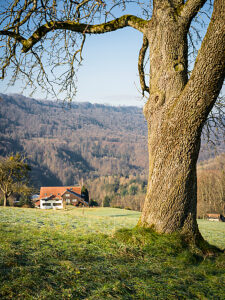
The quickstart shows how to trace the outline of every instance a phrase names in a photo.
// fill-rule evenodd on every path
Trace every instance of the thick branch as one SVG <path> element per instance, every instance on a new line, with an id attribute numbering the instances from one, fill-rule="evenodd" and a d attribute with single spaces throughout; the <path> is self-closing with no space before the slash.
<path id="1" fill-rule="evenodd" d="M 129 26 L 134 28 L 140 31 L 144 31 L 145 26 L 149 22 L 135 16 L 129 15 L 125 15 L 121 17 L 109 22 L 95 25 L 83 24 L 71 21 L 52 21 L 45 24 L 40 27 L 33 33 L 31 37 L 26 40 L 19 35 L 9 31 L 0 31 L 0 34 L 10 36 L 22 43 L 23 47 L 22 51 L 25 53 L 27 52 L 39 41 L 49 32 L 59 29 L 64 30 L 68 30 L 80 33 L 87 34 L 99 34 L 113 31 Z"/>
<path id="2" fill-rule="evenodd" d="M 165 8 L 169 8 L 168 7 L 175 9 L 178 7 L 182 7 L 184 1 L 182 0 L 153 0 L 153 9 L 155 13 L 153 14 L 155 14 L 157 10 L 164 10 L 165 12 Z"/>
<path id="3" fill-rule="evenodd" d="M 225 75 L 225 30 L 224 32 L 225 24 L 225 13 L 224 0 L 214 0 L 214 9 L 210 23 L 197 57 L 193 71 L 188 83 L 181 96 L 187 102 L 186 104 L 193 107 L 192 114 L 195 108 L 202 117 L 202 118 L 206 119 L 216 100 L 222 87 Z"/>
<path id="4" fill-rule="evenodd" d="M 188 23 L 190 23 L 192 19 L 196 16 L 199 11 L 203 6 L 206 2 L 208 0 L 187 0 L 187 2 L 179 8 L 179 13 L 181 17 L 184 17 L 185 21 L 186 19 Z"/>
<path id="5" fill-rule="evenodd" d="M 139 53 L 138 67 L 140 82 L 141 87 L 143 96 L 145 91 L 149 93 L 149 88 L 146 84 L 145 81 L 144 66 L 144 62 L 146 51 L 149 45 L 147 37 L 144 34 L 143 39 L 143 43 Z"/>
<path id="6" fill-rule="evenodd" d="M 8 36 L 13 38 L 24 45 L 26 43 L 26 39 L 21 36 L 20 34 L 7 30 L 0 30 L 0 35 L 3 35 Z"/>

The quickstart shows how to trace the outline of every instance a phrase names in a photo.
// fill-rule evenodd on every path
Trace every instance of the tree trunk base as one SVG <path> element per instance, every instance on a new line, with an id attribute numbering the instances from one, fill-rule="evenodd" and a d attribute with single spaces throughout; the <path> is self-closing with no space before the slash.
<path id="1" fill-rule="evenodd" d="M 224 250 L 223 250 L 219 248 L 214 245 L 209 244 L 202 236 L 200 232 L 199 232 L 198 236 L 195 237 L 195 240 L 188 240 L 186 241 L 189 246 L 190 250 L 195 253 L 204 257 L 204 258 L 208 257 L 212 257 L 215 256 L 220 253 L 224 253 Z M 185 241 L 185 237 L 184 235 L 184 239 Z"/>
<path id="2" fill-rule="evenodd" d="M 184 247 L 186 247 L 193 253 L 197 255 L 205 258 L 208 257 L 212 257 L 217 255 L 220 253 L 225 253 L 225 251 L 215 246 L 210 244 L 204 239 L 199 230 L 198 227 L 195 233 L 191 232 L 191 233 L 179 231 L 171 233 L 165 233 L 159 232 L 155 229 L 154 225 L 150 226 L 146 224 L 142 224 L 141 219 L 140 219 L 137 225 L 138 230 L 139 229 L 148 229 L 155 233 L 155 234 L 163 236 L 168 236 L 177 235 L 177 238 L 179 238 L 182 240 Z"/>

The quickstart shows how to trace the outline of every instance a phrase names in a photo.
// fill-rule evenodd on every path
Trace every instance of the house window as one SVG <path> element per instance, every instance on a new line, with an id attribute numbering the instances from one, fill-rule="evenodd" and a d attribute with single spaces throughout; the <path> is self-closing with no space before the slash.
<path id="1" fill-rule="evenodd" d="M 48 193 L 43 194 L 46 196 L 47 194 Z"/>
<path id="2" fill-rule="evenodd" d="M 68 197 L 71 195 L 69 194 L 64 195 L 67 197 Z"/>
<path id="3" fill-rule="evenodd" d="M 60 206 L 62 204 L 60 203 L 53 203 L 53 206 Z"/>
<path id="4" fill-rule="evenodd" d="M 51 203 L 44 203 L 41 205 L 46 206 L 51 206 Z"/>

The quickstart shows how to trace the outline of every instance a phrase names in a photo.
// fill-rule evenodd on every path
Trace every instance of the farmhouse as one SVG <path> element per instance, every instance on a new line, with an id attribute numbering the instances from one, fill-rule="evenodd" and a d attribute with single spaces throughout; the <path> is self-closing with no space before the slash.
<path id="1" fill-rule="evenodd" d="M 60 187 L 41 187 L 40 192 L 39 204 L 41 209 L 64 209 L 67 204 L 71 204 L 75 206 L 88 206 L 88 204 L 84 199 L 81 192 L 81 187 L 79 186 L 62 186 Z"/>
<path id="2" fill-rule="evenodd" d="M 210 221 L 218 221 L 225 222 L 225 219 L 223 215 L 222 214 L 210 213 L 211 214 L 207 214 L 207 219 Z"/>

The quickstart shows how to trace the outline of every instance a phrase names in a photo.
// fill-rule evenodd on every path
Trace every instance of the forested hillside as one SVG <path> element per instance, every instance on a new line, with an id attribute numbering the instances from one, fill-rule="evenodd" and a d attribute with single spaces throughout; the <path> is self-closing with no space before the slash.
<path id="1" fill-rule="evenodd" d="M 19 95 L 8 95 L 0 94 L 0 155 L 5 156 L 12 152 L 24 152 L 28 155 L 32 170 L 32 181 L 35 186 L 46 185 L 71 185 L 78 182 L 82 179 L 92 179 L 107 175 L 128 176 L 140 176 L 147 179 L 148 165 L 147 142 L 147 125 L 143 116 L 141 108 L 133 107 L 116 107 L 105 105 L 85 103 L 72 103 L 70 107 L 52 101 L 40 101 Z M 200 159 L 205 159 L 215 155 L 214 150 L 203 145 L 204 151 L 201 152 Z M 217 150 L 216 155 L 222 151 L 224 143 Z"/>
<path id="2" fill-rule="evenodd" d="M 143 176 L 119 176 L 116 175 L 112 176 L 102 176 L 98 178 L 87 181 L 90 197 L 98 201 L 99 205 L 117 207 L 128 208 L 134 210 L 142 210 L 145 198 L 147 186 L 147 179 Z M 225 154 L 221 154 L 208 160 L 202 161 L 198 164 L 197 172 L 198 174 L 198 183 L 197 187 L 198 195 L 198 204 L 197 209 L 198 217 L 204 217 L 208 212 L 225 214 Z"/>
<path id="3" fill-rule="evenodd" d="M 39 101 L 18 95 L 6 95 L 0 94 L 1 98 L 0 119 L 0 155 L 4 156 L 12 152 L 20 151 L 25 152 L 28 156 L 33 169 L 32 174 L 32 180 L 35 185 L 57 185 L 62 184 L 69 185 L 79 181 L 82 178 L 92 178 L 102 175 L 119 174 L 123 175 L 132 174 L 147 174 L 147 127 L 140 108 L 134 107 L 115 107 L 103 105 L 86 103 L 73 103 L 71 107 L 50 101 Z"/>

